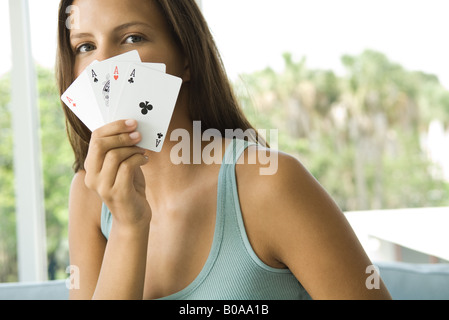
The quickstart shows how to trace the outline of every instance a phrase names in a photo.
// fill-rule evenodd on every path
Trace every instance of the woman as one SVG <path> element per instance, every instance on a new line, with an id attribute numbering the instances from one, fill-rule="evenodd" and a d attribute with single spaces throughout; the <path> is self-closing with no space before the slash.
<path id="1" fill-rule="evenodd" d="M 70 293 L 72 299 L 306 299 L 331 299 L 390 298 L 382 282 L 378 289 L 369 290 L 366 285 L 367 269 L 371 264 L 340 210 L 319 184 L 296 159 L 284 153 L 268 150 L 277 159 L 277 173 L 269 175 L 259 174 L 265 165 L 259 160 L 253 165 L 239 159 L 261 159 L 267 150 L 259 145 L 245 143 L 241 140 L 222 138 L 223 164 L 201 163 L 178 165 L 169 159 L 171 151 L 177 142 L 167 139 L 161 153 L 154 153 L 135 146 L 141 139 L 137 122 L 131 119 L 110 123 L 92 133 L 65 107 L 69 138 L 75 153 L 75 175 L 71 186 L 69 209 L 70 213 L 69 234 L 71 264 L 79 268 L 80 287 Z M 182 78 L 183 82 L 167 136 L 177 128 L 193 134 L 193 121 L 201 121 L 201 130 L 216 129 L 224 136 L 226 129 L 252 129 L 236 102 L 211 35 L 194 0 L 62 0 L 59 13 L 58 66 L 60 93 L 94 60 L 103 60 L 131 50 L 138 50 L 143 62 L 166 63 L 168 73 Z M 79 15 L 78 28 L 66 29 L 66 8 L 75 5 Z M 253 139 L 263 144 L 262 138 Z"/>

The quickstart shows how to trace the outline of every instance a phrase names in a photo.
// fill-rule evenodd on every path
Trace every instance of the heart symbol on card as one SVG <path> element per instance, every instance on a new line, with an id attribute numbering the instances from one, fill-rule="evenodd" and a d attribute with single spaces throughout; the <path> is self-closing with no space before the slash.
<path id="1" fill-rule="evenodd" d="M 117 65 L 114 70 L 114 76 L 113 76 L 115 80 L 117 80 L 119 76 L 119 71 Z"/>

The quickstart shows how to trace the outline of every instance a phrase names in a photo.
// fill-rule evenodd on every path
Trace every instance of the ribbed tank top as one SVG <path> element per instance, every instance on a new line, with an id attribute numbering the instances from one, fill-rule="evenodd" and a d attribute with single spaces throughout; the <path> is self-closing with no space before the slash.
<path id="1" fill-rule="evenodd" d="M 270 267 L 260 260 L 252 248 L 247 236 L 241 212 L 236 182 L 235 165 L 246 148 L 254 143 L 234 139 L 227 147 L 219 173 L 217 196 L 216 224 L 212 246 L 206 262 L 198 276 L 185 288 L 178 292 L 160 299 L 181 300 L 285 300 L 310 299 L 309 295 L 300 283 L 294 276 L 289 269 L 281 269 Z M 101 229 L 104 236 L 108 239 L 112 224 L 112 216 L 107 207 L 103 204 L 101 215 Z"/>

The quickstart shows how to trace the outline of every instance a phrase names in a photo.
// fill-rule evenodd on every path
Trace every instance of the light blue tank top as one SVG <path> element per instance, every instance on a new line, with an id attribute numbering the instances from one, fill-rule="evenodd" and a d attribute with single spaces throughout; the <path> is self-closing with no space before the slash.
<path id="1" fill-rule="evenodd" d="M 279 269 L 271 267 L 262 262 L 253 250 L 247 236 L 241 212 L 236 183 L 235 164 L 243 152 L 248 146 L 254 144 L 239 140 L 233 140 L 227 147 L 219 173 L 217 197 L 216 226 L 212 246 L 205 265 L 195 280 L 182 290 L 161 299 L 182 300 L 282 300 L 310 299 L 309 295 L 300 283 L 288 269 Z M 104 236 L 108 238 L 112 224 L 112 216 L 107 207 L 103 204 L 101 216 L 101 229 Z"/>

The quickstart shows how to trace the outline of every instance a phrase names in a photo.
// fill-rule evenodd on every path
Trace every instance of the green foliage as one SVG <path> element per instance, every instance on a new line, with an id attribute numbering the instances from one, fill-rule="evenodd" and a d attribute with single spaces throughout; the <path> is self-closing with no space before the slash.
<path id="1" fill-rule="evenodd" d="M 73 154 L 66 136 L 64 117 L 59 101 L 58 91 L 56 87 L 54 75 L 51 71 L 37 67 L 40 118 L 41 128 L 40 132 L 44 181 L 44 187 L 48 261 L 49 269 L 49 279 L 66 278 L 65 269 L 69 263 L 68 258 L 67 232 L 68 218 L 68 196 L 72 175 Z M 15 218 L 14 175 L 13 160 L 13 137 L 11 125 L 11 116 L 9 108 L 10 101 L 10 85 L 9 74 L 0 79 L 0 208 L 0 282 L 6 282 L 17 281 L 16 227 Z"/>
<path id="2" fill-rule="evenodd" d="M 270 69 L 244 75 L 234 85 L 246 113 L 256 128 L 279 128 L 279 148 L 298 157 L 331 194 L 343 210 L 356 210 L 390 208 L 438 206 L 449 205 L 449 184 L 431 173 L 438 169 L 428 159 L 421 147 L 420 138 L 427 131 L 430 121 L 437 119 L 449 125 L 449 92 L 442 87 L 436 77 L 422 72 L 412 72 L 389 60 L 384 54 L 369 49 L 357 56 L 344 55 L 341 60 L 346 70 L 345 76 L 339 77 L 331 71 L 307 69 L 305 58 L 295 62 L 290 54 L 284 54 L 285 67 L 282 72 L 277 73 Z"/>
<path id="3" fill-rule="evenodd" d="M 11 120 L 8 108 L 10 97 L 10 79 L 8 75 L 0 79 L 0 282 L 12 281 L 16 280 L 17 268 L 16 239 L 15 207 L 14 198 L 14 177 L 12 153 L 12 131 L 10 125 Z"/>
<path id="4" fill-rule="evenodd" d="M 59 97 L 54 75 L 51 71 L 42 68 L 38 68 L 38 84 L 41 130 L 40 134 L 42 143 L 42 158 L 44 177 L 44 186 L 46 221 L 47 245 L 49 272 L 49 278 L 54 279 L 58 277 L 58 273 L 66 278 L 65 269 L 69 264 L 68 257 L 67 227 L 68 225 L 68 197 L 70 185 L 73 174 L 72 168 L 73 158 L 73 153 L 67 138 L 65 126 L 64 115 L 59 102 Z"/>

